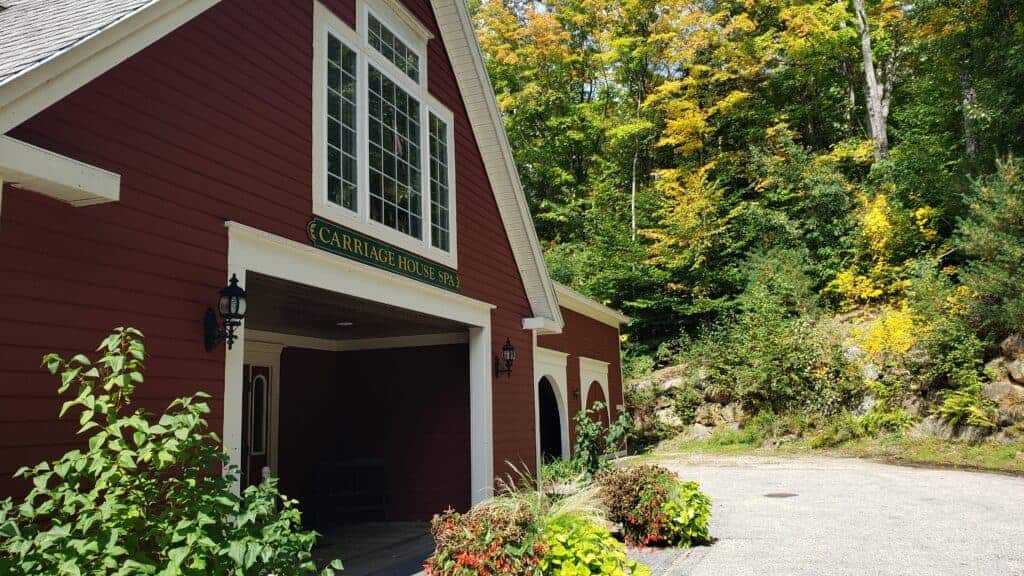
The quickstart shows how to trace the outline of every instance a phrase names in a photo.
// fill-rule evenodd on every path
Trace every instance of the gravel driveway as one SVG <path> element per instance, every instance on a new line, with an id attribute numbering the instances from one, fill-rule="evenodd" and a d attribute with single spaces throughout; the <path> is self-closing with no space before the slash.
<path id="1" fill-rule="evenodd" d="M 663 462 L 686 479 L 697 480 L 714 501 L 711 532 L 718 540 L 712 545 L 676 554 L 646 550 L 639 555 L 663 576 L 736 576 L 853 575 L 862 576 L 957 575 L 1024 575 L 1024 478 L 972 472 L 894 466 L 862 460 L 823 458 L 688 457 Z"/>

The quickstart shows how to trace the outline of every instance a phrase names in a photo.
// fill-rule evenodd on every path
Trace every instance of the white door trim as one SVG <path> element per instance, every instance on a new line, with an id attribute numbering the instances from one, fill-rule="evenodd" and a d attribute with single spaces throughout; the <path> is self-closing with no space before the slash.
<path id="1" fill-rule="evenodd" d="M 270 378 L 268 394 L 269 398 L 269 443 L 270 453 L 267 461 L 273 475 L 278 476 L 279 416 L 280 382 L 279 374 L 281 353 L 284 346 L 279 343 L 255 341 L 251 339 L 245 343 L 244 364 L 270 367 Z"/>
<path id="2" fill-rule="evenodd" d="M 538 470 L 540 469 L 542 456 L 540 446 L 540 436 L 539 387 L 541 379 L 546 377 L 552 385 L 558 406 L 560 423 L 561 447 L 562 456 L 566 458 L 570 457 L 569 420 L 567 382 L 567 362 L 568 354 L 555 350 L 534 346 L 534 353 L 535 421 L 535 429 L 537 461 Z"/>
<path id="3" fill-rule="evenodd" d="M 594 381 L 598 382 L 602 389 L 604 396 L 607 410 L 610 419 L 611 411 L 608 380 L 608 371 L 609 363 L 599 360 L 579 356 L 580 374 L 581 398 L 581 409 L 585 410 L 590 386 Z"/>
<path id="4" fill-rule="evenodd" d="M 255 272 L 364 299 L 460 322 L 469 326 L 471 503 L 475 504 L 493 496 L 493 460 L 491 322 L 492 305 L 334 255 L 300 243 L 234 222 L 227 222 L 228 244 L 227 275 L 237 274 L 244 288 L 248 272 Z M 242 382 L 246 343 L 244 324 L 237 332 L 238 339 L 231 350 L 225 348 L 224 447 L 231 464 L 240 464 L 242 413 Z"/>

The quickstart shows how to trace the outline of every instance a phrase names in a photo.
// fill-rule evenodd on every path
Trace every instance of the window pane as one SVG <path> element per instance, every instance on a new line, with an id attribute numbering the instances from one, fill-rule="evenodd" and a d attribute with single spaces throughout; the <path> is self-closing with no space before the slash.
<path id="1" fill-rule="evenodd" d="M 252 454 L 257 455 L 265 454 L 266 448 L 266 433 L 267 383 L 266 378 L 262 375 L 258 375 L 252 380 L 251 397 L 251 427 L 250 450 Z"/>
<path id="2" fill-rule="evenodd" d="M 450 206 L 448 176 L 448 156 L 447 125 L 432 113 L 428 114 L 430 135 L 430 168 L 431 238 L 434 246 L 445 251 L 450 251 L 450 225 L 448 215 Z"/>
<path id="3" fill-rule="evenodd" d="M 368 25 L 367 38 L 370 45 L 395 65 L 414 81 L 419 82 L 419 59 L 418 54 L 411 50 L 407 45 L 394 35 L 392 31 L 370 14 L 368 18 Z"/>
<path id="4" fill-rule="evenodd" d="M 327 196 L 328 202 L 342 206 L 353 211 L 357 210 L 357 196 L 354 192 L 357 188 L 358 177 L 356 167 L 356 106 L 355 102 L 356 86 L 356 53 L 337 38 L 328 34 L 327 89 L 326 97 L 327 101 Z"/>
<path id="5" fill-rule="evenodd" d="M 371 105 L 369 112 L 371 129 L 370 178 L 371 218 L 376 221 L 416 238 L 423 237 L 419 222 L 421 214 L 419 171 L 420 167 L 419 146 L 409 138 L 413 129 L 418 134 L 418 122 L 407 113 L 414 108 L 418 112 L 419 102 L 395 84 L 386 76 L 370 65 L 369 101 L 380 105 Z M 375 130 L 380 131 L 380 139 L 376 138 Z"/>

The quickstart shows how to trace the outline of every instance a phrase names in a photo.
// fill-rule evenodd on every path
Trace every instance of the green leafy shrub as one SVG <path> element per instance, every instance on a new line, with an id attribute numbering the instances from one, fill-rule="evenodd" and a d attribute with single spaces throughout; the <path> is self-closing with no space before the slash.
<path id="1" fill-rule="evenodd" d="M 0 503 L 0 574 L 78 574 L 99 575 L 132 574 L 191 575 L 210 574 L 257 575 L 295 575 L 316 573 L 310 552 L 317 534 L 301 530 L 297 503 L 279 493 L 274 479 L 248 488 L 238 497 L 231 488 L 236 476 L 219 472 L 228 466 L 216 435 L 208 431 L 204 415 L 209 412 L 204 393 L 174 400 L 156 422 L 140 409 L 129 412 L 136 387 L 142 384 L 145 353 L 140 331 L 123 327 L 104 340 L 99 348 L 103 355 L 95 362 L 81 354 L 67 360 L 51 353 L 43 361 L 52 374 L 60 374 L 59 392 L 76 394 L 61 407 L 61 417 L 77 410 L 81 434 L 91 432 L 86 449 L 70 451 L 58 460 L 19 470 L 17 476 L 31 481 L 33 488 L 16 508 L 9 500 Z M 323 573 L 330 574 L 341 565 L 336 562 Z"/>
<path id="2" fill-rule="evenodd" d="M 961 272 L 962 281 L 971 293 L 969 317 L 974 326 L 997 341 L 1010 334 L 1024 332 L 1024 300 L 1020 288 L 1020 266 L 1024 259 L 1024 176 L 1019 160 L 1012 157 L 998 164 L 997 173 L 978 182 L 970 202 L 970 213 L 957 230 L 958 245 L 968 260 Z"/>
<path id="3" fill-rule="evenodd" d="M 899 433 L 904 432 L 912 427 L 915 421 L 914 417 L 902 408 L 889 407 L 879 404 L 860 418 L 860 425 L 866 435 L 876 435 L 882 432 L 890 432 Z"/>
<path id="4" fill-rule="evenodd" d="M 709 542 L 708 523 L 711 512 L 711 502 L 695 482 L 683 482 L 669 470 L 658 466 L 644 465 L 611 469 L 603 473 L 597 478 L 601 500 L 608 510 L 610 520 L 622 525 L 624 537 L 628 543 L 639 545 L 657 544 L 675 546 L 686 546 Z"/>
<path id="5" fill-rule="evenodd" d="M 541 561 L 547 549 L 542 538 L 537 515 L 528 503 L 518 498 L 498 498 L 493 501 L 480 505 L 463 514 L 452 510 L 436 516 L 432 521 L 431 530 L 435 543 L 435 550 L 424 565 L 425 573 L 430 576 L 475 576 L 479 574 L 542 575 Z"/>
<path id="6" fill-rule="evenodd" d="M 796 251 L 774 251 L 768 255 L 750 258 L 750 276 L 746 290 L 736 300 L 737 312 L 691 345 L 682 355 L 683 362 L 705 375 L 702 387 L 731 391 L 728 395 L 740 401 L 749 414 L 767 410 L 778 414 L 809 411 L 829 415 L 841 412 L 862 392 L 855 366 L 843 356 L 840 336 L 817 318 L 801 256 Z"/>
<path id="7" fill-rule="evenodd" d="M 703 394 L 692 386 L 688 386 L 684 385 L 674 389 L 673 400 L 673 404 L 676 414 L 684 425 L 692 425 L 695 421 L 697 411 L 703 402 Z"/>
<path id="8" fill-rule="evenodd" d="M 606 405 L 602 402 L 596 402 L 588 409 L 577 412 L 575 420 L 576 443 L 573 457 L 577 465 L 590 477 L 609 466 L 608 459 L 624 447 L 634 430 L 634 420 L 628 412 L 620 409 L 619 416 L 606 427 L 597 416 L 606 410 Z"/>
<path id="9" fill-rule="evenodd" d="M 549 484 L 574 481 L 583 475 L 584 471 L 578 460 L 566 458 L 559 458 L 543 465 L 541 469 L 541 479 L 545 484 Z"/>
<path id="10" fill-rule="evenodd" d="M 983 396 L 980 384 L 948 392 L 940 405 L 934 411 L 947 423 L 954 426 L 968 425 L 988 430 L 995 428 L 997 415 L 995 404 Z"/>
<path id="11" fill-rule="evenodd" d="M 558 576 L 600 575 L 617 576 L 647 576 L 651 573 L 647 567 L 634 561 L 627 559 L 623 544 L 614 538 L 606 528 L 597 525 L 586 517 L 570 514 L 562 514 L 548 521 L 544 530 L 544 542 L 547 550 L 541 560 L 540 565 L 545 575 Z"/>
<path id="12" fill-rule="evenodd" d="M 829 448 L 839 446 L 846 442 L 858 439 L 865 435 L 865 429 L 861 419 L 849 413 L 843 413 L 833 419 L 811 438 L 809 445 L 813 448 Z"/>

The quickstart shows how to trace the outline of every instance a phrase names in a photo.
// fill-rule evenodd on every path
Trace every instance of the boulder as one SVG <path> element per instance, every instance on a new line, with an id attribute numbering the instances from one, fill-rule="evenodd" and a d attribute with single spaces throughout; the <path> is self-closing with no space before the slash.
<path id="1" fill-rule="evenodd" d="M 711 437 L 714 431 L 714 428 L 700 424 L 695 424 L 690 427 L 689 437 L 694 440 L 702 441 Z"/>
<path id="2" fill-rule="evenodd" d="M 723 405 L 730 403 L 732 399 L 732 392 L 723 386 L 711 386 L 707 386 L 704 390 L 704 398 L 706 402 L 708 402 Z"/>
<path id="3" fill-rule="evenodd" d="M 902 408 L 911 415 L 915 417 L 920 417 L 925 415 L 928 411 L 928 405 L 923 397 L 916 395 L 910 395 L 901 402 Z"/>
<path id="4" fill-rule="evenodd" d="M 972 443 L 979 443 L 986 439 L 989 435 L 990 431 L 986 429 L 973 426 L 965 425 L 957 428 L 956 433 L 956 438 L 961 441 Z"/>
<path id="5" fill-rule="evenodd" d="M 1004 356 L 1011 359 L 1015 359 L 1024 355 L 1024 337 L 1020 334 L 1014 334 L 1003 340 L 1000 346 Z"/>
<path id="6" fill-rule="evenodd" d="M 862 370 L 862 376 L 865 381 L 875 381 L 880 380 L 881 374 L 878 368 L 874 365 L 870 363 L 864 363 Z"/>
<path id="7" fill-rule="evenodd" d="M 721 415 L 724 421 L 728 425 L 738 425 L 745 421 L 747 416 L 742 406 L 738 403 L 732 403 L 724 406 L 721 410 Z"/>
<path id="8" fill-rule="evenodd" d="M 662 382 L 659 386 L 662 391 L 668 390 L 682 386 L 683 382 L 683 377 L 675 377 L 666 380 Z"/>
<path id="9" fill-rule="evenodd" d="M 1012 360 L 1005 363 L 1006 372 L 1011 379 L 1018 383 L 1024 383 L 1024 358 L 1019 358 Z"/>
<path id="10" fill-rule="evenodd" d="M 695 423 L 713 427 L 726 423 L 722 413 L 722 406 L 715 404 L 703 404 L 698 409 L 695 418 Z"/>
<path id="11" fill-rule="evenodd" d="M 1000 356 L 988 361 L 984 366 L 984 370 L 989 376 L 995 380 L 1002 380 L 1008 376 L 1006 365 L 1006 360 Z"/>
<path id="12" fill-rule="evenodd" d="M 666 408 L 661 408 L 656 411 L 656 417 L 659 422 L 671 428 L 677 428 L 683 425 L 683 424 L 676 410 L 672 407 L 664 407 Z"/>
<path id="13" fill-rule="evenodd" d="M 858 416 L 863 416 L 872 410 L 877 403 L 877 399 L 872 394 L 865 394 L 860 403 L 854 410 L 853 413 Z"/>
<path id="14" fill-rule="evenodd" d="M 947 440 L 953 438 L 956 432 L 953 427 L 946 423 L 938 415 L 930 415 L 919 422 L 912 428 L 911 433 L 916 436 L 935 437 Z"/>
<path id="15" fill-rule="evenodd" d="M 1024 386 L 1005 379 L 985 383 L 982 392 L 984 397 L 996 403 L 999 414 L 999 425 L 1008 426 L 1024 420 Z"/>

